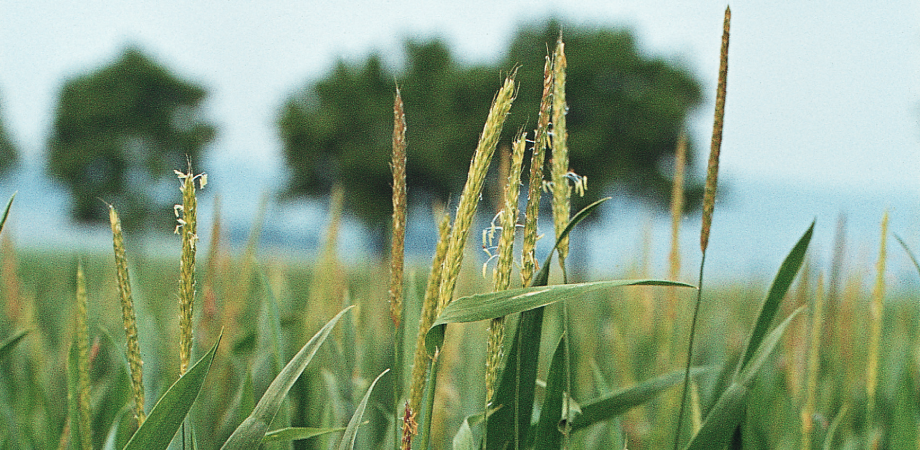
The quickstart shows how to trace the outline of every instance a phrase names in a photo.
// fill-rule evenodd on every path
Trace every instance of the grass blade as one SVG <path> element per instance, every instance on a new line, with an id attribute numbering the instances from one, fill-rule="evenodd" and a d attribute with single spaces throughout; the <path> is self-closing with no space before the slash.
<path id="1" fill-rule="evenodd" d="M 222 447 L 222 449 L 248 449 L 258 447 L 291 387 L 312 359 L 333 328 L 345 312 L 349 311 L 353 307 L 348 307 L 340 312 L 334 317 L 311 338 L 291 360 L 271 383 L 252 412 L 232 434 Z"/>
<path id="2" fill-rule="evenodd" d="M 838 412 L 831 422 L 825 434 L 823 448 L 825 450 L 831 450 L 838 429 L 848 411 L 848 408 L 845 404 Z"/>
<path id="3" fill-rule="evenodd" d="M 153 408 L 144 422 L 125 446 L 125 450 L 150 450 L 167 448 L 190 410 L 198 395 L 209 370 L 220 341 L 220 336 L 216 344 L 167 390 Z"/>
<path id="4" fill-rule="evenodd" d="M 429 353 L 443 341 L 444 328 L 446 324 L 480 321 L 526 311 L 545 306 L 564 300 L 578 300 L 592 293 L 616 287 L 631 286 L 650 286 L 695 287 L 686 283 L 662 280 L 609 280 L 595 282 L 523 288 L 474 295 L 460 298 L 447 305 L 430 328 L 426 341 Z"/>
<path id="5" fill-rule="evenodd" d="M 792 321 L 804 309 L 803 305 L 797 309 L 767 335 L 755 351 L 749 363 L 740 373 L 735 380 L 720 397 L 707 416 L 701 428 L 687 446 L 686 450 L 721 448 L 728 444 L 732 437 L 738 424 L 744 419 L 748 396 L 756 376 L 760 369 L 775 349 L 782 336 Z"/>
<path id="6" fill-rule="evenodd" d="M 763 365 L 775 348 L 786 329 L 794 318 L 802 312 L 806 306 L 802 305 L 794 311 L 779 325 L 771 331 L 761 343 L 755 351 L 749 363 L 740 373 L 738 378 L 741 383 L 748 387 L 752 386 L 757 373 Z"/>
<path id="7" fill-rule="evenodd" d="M 490 406 L 497 411 L 489 417 L 486 432 L 488 449 L 517 448 L 512 444 L 526 442 L 525 435 L 529 429 L 532 412 L 543 319 L 544 306 L 521 313 L 517 328 L 495 396 Z"/>
<path id="8" fill-rule="evenodd" d="M 565 355 L 566 341 L 564 334 L 560 339 L 552 358 L 546 382 L 546 393 L 534 435 L 535 450 L 548 450 L 560 448 L 563 435 L 560 431 L 559 425 L 562 419 L 563 407 L 563 399 L 566 394 L 565 361 Z"/>
<path id="9" fill-rule="evenodd" d="M 277 442 L 275 443 L 288 442 L 298 440 L 303 440 L 323 435 L 344 431 L 346 427 L 328 428 L 296 427 L 289 427 L 267 432 L 263 440 L 263 443 Z"/>
<path id="10" fill-rule="evenodd" d="M 107 433 L 106 438 L 101 450 L 115 450 L 122 447 L 121 443 L 127 441 L 130 436 L 130 428 L 133 424 L 131 419 L 132 413 L 131 407 L 126 402 L 126 406 L 116 413 Z"/>
<path id="11" fill-rule="evenodd" d="M 9 200 L 6 206 L 3 215 L 1 220 L 0 218 L 0 230 L 1 232 L 3 228 L 8 217 L 9 212 L 12 204 L 15 197 L 16 193 L 14 193 Z"/>
<path id="12" fill-rule="evenodd" d="M 920 264 L 914 254 L 905 242 L 900 236 L 895 233 L 894 236 L 895 238 L 904 249 L 917 271 L 920 275 Z"/>
<path id="13" fill-rule="evenodd" d="M 477 450 L 476 439 L 473 431 L 473 427 L 483 423 L 486 418 L 486 414 L 482 413 L 467 416 L 461 423 L 461 424 L 452 440 L 452 450 Z M 490 417 L 494 410 L 491 410 L 487 412 Z"/>
<path id="14" fill-rule="evenodd" d="M 571 431 L 576 431 L 616 417 L 625 413 L 631 409 L 647 402 L 668 389 L 677 385 L 683 381 L 684 370 L 679 370 L 651 379 L 632 387 L 591 401 L 581 405 L 581 412 L 573 416 L 571 423 Z M 712 367 L 697 367 L 691 369 L 691 376 L 695 376 L 712 370 Z"/>
<path id="15" fill-rule="evenodd" d="M 770 325 L 779 309 L 780 304 L 792 283 L 803 262 L 813 233 L 815 222 L 813 221 L 807 230 L 790 252 L 782 263 L 778 272 L 772 283 L 766 299 L 762 306 L 753 332 L 747 345 L 745 353 L 741 360 L 737 370 L 739 372 L 743 371 L 753 357 L 767 333 Z"/>
<path id="16" fill-rule="evenodd" d="M 0 360 L 4 359 L 8 354 L 10 354 L 15 347 L 31 330 L 24 330 L 9 338 L 0 345 Z"/>
<path id="17" fill-rule="evenodd" d="M 726 391 L 722 394 L 710 412 L 700 429 L 691 440 L 685 450 L 701 450 L 717 448 L 724 448 L 730 440 L 737 426 L 744 418 L 747 405 L 747 397 L 750 391 L 748 387 L 736 382 L 730 385 Z"/>
<path id="18" fill-rule="evenodd" d="M 386 369 L 371 383 L 360 403 L 349 422 L 339 446 L 339 450 L 352 450 L 355 444 L 358 430 L 362 422 L 361 422 L 371 394 L 376 384 L 391 369 Z"/>

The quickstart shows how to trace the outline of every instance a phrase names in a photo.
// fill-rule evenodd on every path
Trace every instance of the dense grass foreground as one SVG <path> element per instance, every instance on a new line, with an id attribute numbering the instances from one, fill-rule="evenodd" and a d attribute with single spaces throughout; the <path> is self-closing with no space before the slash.
<path id="1" fill-rule="evenodd" d="M 0 319 L 0 448 L 189 448 L 447 448 L 462 449 L 537 448 L 917 448 L 918 436 L 917 308 L 910 302 L 885 303 L 886 218 L 882 221 L 876 283 L 871 289 L 836 273 L 830 281 L 805 263 L 815 224 L 782 244 L 791 249 L 768 288 L 755 280 L 732 287 L 704 288 L 704 264 L 699 267 L 698 285 L 646 278 L 646 273 L 627 273 L 625 279 L 570 283 L 566 265 L 569 232 L 603 201 L 571 215 L 570 200 L 587 182 L 568 168 L 565 120 L 565 48 L 561 38 L 546 60 L 542 100 L 532 136 L 520 131 L 508 155 L 503 188 L 504 208 L 482 236 L 491 258 L 482 275 L 477 264 L 463 265 L 476 210 L 503 125 L 518 88 L 512 70 L 494 99 L 453 214 L 438 213 L 440 239 L 430 267 L 405 269 L 402 260 L 406 202 L 404 162 L 413 154 L 405 139 L 405 114 L 396 89 L 393 143 L 393 246 L 388 260 L 347 267 L 338 262 L 334 250 L 343 194 L 334 191 L 325 252 L 312 263 L 256 257 L 257 230 L 242 255 L 230 255 L 220 244 L 220 222 L 211 224 L 213 240 L 205 247 L 198 240 L 196 190 L 206 187 L 205 175 L 177 171 L 182 197 L 176 209 L 179 261 L 150 258 L 132 251 L 115 208 L 109 206 L 114 255 L 71 255 L 18 251 L 4 232 L 0 278 L 5 309 Z M 730 12 L 726 10 L 715 118 L 704 206 L 701 245 L 704 261 L 714 213 L 722 125 L 725 109 Z M 545 188 L 552 200 L 554 250 L 545 256 L 535 254 L 540 196 Z M 681 175 L 674 184 L 675 217 L 681 216 Z M 675 255 L 668 271 L 674 279 L 683 272 Z M 529 177 L 522 176 L 526 146 L 530 145 Z"/>

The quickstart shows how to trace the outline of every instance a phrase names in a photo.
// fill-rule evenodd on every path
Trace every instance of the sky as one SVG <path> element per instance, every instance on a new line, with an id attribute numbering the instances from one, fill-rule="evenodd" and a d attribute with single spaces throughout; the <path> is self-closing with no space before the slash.
<path id="1" fill-rule="evenodd" d="M 51 128 L 57 95 L 64 81 L 114 61 L 127 45 L 137 45 L 184 78 L 205 86 L 210 92 L 204 115 L 219 126 L 219 136 L 209 150 L 208 161 L 224 166 L 233 183 L 276 183 L 283 166 L 275 124 L 277 113 L 287 96 L 326 73 L 338 59 L 357 60 L 379 51 L 390 64 L 398 64 L 404 39 L 443 36 L 462 61 L 474 63 L 497 61 L 519 25 L 555 16 L 576 24 L 626 27 L 633 30 L 644 53 L 674 59 L 689 68 L 703 82 L 705 99 L 689 125 L 698 149 L 708 149 L 725 2 L 706 0 L 680 1 L 633 0 L 613 1 L 502 1 L 428 2 L 420 0 L 392 1 L 183 1 L 88 0 L 79 2 L 36 0 L 0 3 L 0 114 L 9 132 L 23 150 L 28 164 L 39 164 Z M 887 2 L 845 1 L 771 2 L 733 2 L 727 103 L 720 178 L 734 184 L 769 182 L 844 192 L 885 193 L 920 204 L 920 6 L 916 1 L 903 0 Z"/>

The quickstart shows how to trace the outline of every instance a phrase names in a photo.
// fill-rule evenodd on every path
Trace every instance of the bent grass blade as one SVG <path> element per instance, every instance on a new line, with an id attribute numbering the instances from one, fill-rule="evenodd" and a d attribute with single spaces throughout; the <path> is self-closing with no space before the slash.
<path id="1" fill-rule="evenodd" d="M 258 447 L 291 387 L 312 359 L 333 328 L 344 314 L 354 307 L 350 306 L 340 312 L 322 327 L 301 349 L 290 361 L 272 382 L 252 412 L 234 432 L 221 448 L 226 449 L 248 449 Z"/>
<path id="2" fill-rule="evenodd" d="M 154 450 L 167 448 L 196 400 L 211 366 L 220 341 L 220 337 L 210 350 L 169 388 L 155 405 L 144 422 L 125 446 L 125 450 Z"/>

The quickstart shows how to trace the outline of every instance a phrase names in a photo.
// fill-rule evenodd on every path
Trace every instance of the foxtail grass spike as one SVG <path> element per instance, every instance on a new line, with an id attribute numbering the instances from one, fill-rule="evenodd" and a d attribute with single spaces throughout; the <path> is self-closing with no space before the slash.
<path id="1" fill-rule="evenodd" d="M 704 253 L 708 244 L 716 195 L 719 158 L 721 146 L 725 107 L 727 83 L 728 59 L 728 53 L 731 11 L 727 6 L 725 13 L 720 58 L 720 63 L 711 147 L 708 165 L 703 204 L 703 223 L 701 235 L 701 249 Z"/>
<path id="2" fill-rule="evenodd" d="M 435 213 L 436 217 L 440 216 L 439 229 L 439 238 L 427 283 L 426 291 L 424 296 L 410 382 L 409 400 L 406 409 L 404 422 L 410 424 L 414 422 L 424 391 L 424 385 L 429 358 L 425 346 L 425 335 L 434 322 L 437 313 L 438 297 L 444 261 L 447 251 L 451 229 L 449 213 L 443 211 Z M 404 434 L 409 429 L 404 424 Z M 413 436 L 416 431 L 412 431 Z"/>
<path id="3" fill-rule="evenodd" d="M 866 386 L 867 402 L 866 422 L 871 426 L 874 422 L 879 366 L 879 350 L 881 338 L 884 309 L 886 256 L 886 251 L 888 228 L 888 211 L 883 214 L 881 225 L 881 237 L 879 255 L 877 263 L 877 274 L 872 295 L 872 302 L 870 306 L 870 331 L 868 353 Z"/>
<path id="4" fill-rule="evenodd" d="M 89 342 L 87 320 L 87 295 L 85 277 L 81 262 L 77 268 L 76 288 L 75 339 L 77 348 L 78 406 L 78 417 L 82 449 L 91 450 L 92 446 L 91 431 L 90 398 Z"/>
<path id="5" fill-rule="evenodd" d="M 494 100 L 472 159 L 466 182 L 461 194 L 452 229 L 439 296 L 439 311 L 451 301 L 463 258 L 463 253 L 472 223 L 474 219 L 485 178 L 506 118 L 515 97 L 515 76 L 516 72 L 512 72 L 506 79 Z"/>
<path id="6" fill-rule="evenodd" d="M 181 183 L 180 190 L 183 200 L 182 205 L 175 205 L 175 213 L 178 223 L 174 231 L 182 236 L 182 250 L 180 262 L 179 322 L 180 333 L 179 338 L 180 366 L 180 374 L 184 374 L 190 365 L 191 355 L 193 344 L 193 333 L 194 301 L 196 293 L 196 251 L 198 239 L 197 232 L 197 203 L 195 181 L 199 181 L 199 187 L 203 188 L 207 182 L 206 174 L 195 175 L 189 161 L 187 173 L 175 171 Z"/>
<path id="7" fill-rule="evenodd" d="M 702 298 L 703 280 L 703 275 L 715 201 L 717 184 L 719 156 L 721 145 L 725 105 L 729 39 L 731 14 L 730 8 L 726 7 L 724 18 L 720 57 L 720 64 L 712 139 L 703 202 L 703 213 L 700 240 L 701 251 L 702 255 L 700 265 L 696 299 L 692 316 L 687 347 L 687 355 L 685 367 L 685 377 L 681 393 L 680 403 L 674 440 L 674 450 L 679 448 L 687 400 L 690 378 L 690 368 L 692 363 L 695 337 L 698 318 Z"/>
<path id="8" fill-rule="evenodd" d="M 571 188 L 568 182 L 567 175 L 569 171 L 569 155 L 567 143 L 567 137 L 566 116 L 567 108 L 565 93 L 567 63 L 562 40 L 560 35 L 553 58 L 552 133 L 552 157 L 551 168 L 552 192 L 553 198 L 552 205 L 555 233 L 557 239 L 570 220 L 570 203 Z M 564 263 L 569 247 L 569 240 L 567 236 L 558 243 L 557 252 L 560 267 L 564 270 Z"/>
<path id="9" fill-rule="evenodd" d="M 513 268 L 513 256 L 512 252 L 518 216 L 518 202 L 520 187 L 520 179 L 526 140 L 524 135 L 520 134 L 512 147 L 512 154 L 504 195 L 504 205 L 500 222 L 501 228 L 501 233 L 498 246 L 498 260 L 494 271 L 493 282 L 495 291 L 509 290 L 511 273 Z M 504 341 L 505 332 L 504 317 L 490 320 L 487 347 L 486 372 L 486 404 L 493 398 L 495 383 L 497 379 L 498 367 L 502 359 L 502 345 Z"/>
<path id="10" fill-rule="evenodd" d="M 109 216 L 113 237 L 117 281 L 120 300 L 122 305 L 123 321 L 127 343 L 127 356 L 131 378 L 131 384 L 134 400 L 134 412 L 139 426 L 143 423 L 146 417 L 144 410 L 143 363 L 140 354 L 136 315 L 133 302 L 121 223 L 116 211 L 113 206 L 109 205 Z"/>
<path id="11" fill-rule="evenodd" d="M 536 243 L 538 232 L 537 228 L 541 190 L 543 182 L 543 171 L 545 155 L 548 139 L 548 131 L 552 105 L 553 80 L 552 60 L 548 55 L 545 59 L 542 95 L 535 134 L 530 167 L 528 189 L 528 199 L 525 212 L 524 235 L 522 243 L 522 250 L 521 277 L 523 286 L 529 286 L 535 273 L 539 270 L 535 252 Z"/>
<path id="12" fill-rule="evenodd" d="M 393 177 L 392 200 L 393 213 L 392 220 L 392 235 L 390 265 L 390 279 L 389 298 L 392 317 L 395 327 L 399 328 L 402 318 L 403 274 L 404 268 L 404 255 L 407 209 L 406 164 L 407 160 L 406 129 L 406 122 L 400 90 L 397 88 L 394 103 L 394 126 L 392 142 L 393 149 L 391 167 Z"/>

